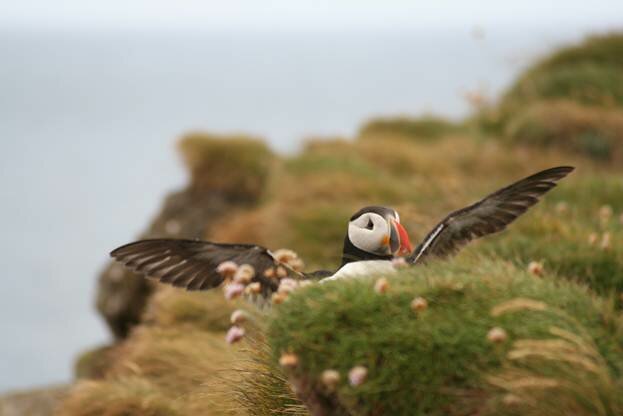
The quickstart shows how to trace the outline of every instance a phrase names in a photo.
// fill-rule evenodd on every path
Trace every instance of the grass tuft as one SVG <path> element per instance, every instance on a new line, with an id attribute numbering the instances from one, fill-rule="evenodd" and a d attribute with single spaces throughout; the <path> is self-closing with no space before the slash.
<path id="1" fill-rule="evenodd" d="M 502 369 L 486 379 L 494 386 L 499 388 L 501 392 L 497 405 L 496 414 L 507 415 L 569 415 L 614 415 L 623 413 L 623 398 L 620 393 L 623 383 L 619 372 L 621 368 L 615 368 L 607 361 L 589 333 L 572 317 L 560 310 L 553 310 L 566 321 L 576 323 L 574 331 L 567 330 L 554 326 L 549 328 L 550 338 L 542 339 L 520 339 L 514 342 L 508 353 Z"/>
<path id="2" fill-rule="evenodd" d="M 190 133 L 181 139 L 178 144 L 181 155 L 191 174 L 191 185 L 199 192 L 209 190 L 223 193 L 237 199 L 254 201 L 260 197 L 268 181 L 273 158 L 272 153 L 262 140 L 241 136 L 219 136 L 203 133 Z"/>
<path id="3" fill-rule="evenodd" d="M 352 367 L 362 365 L 368 369 L 368 380 L 357 388 L 342 382 L 336 393 L 340 405 L 347 409 L 348 414 L 390 414 L 465 415 L 486 410 L 484 405 L 496 397 L 484 376 L 503 367 L 513 342 L 494 344 L 486 338 L 492 327 L 503 327 L 511 341 L 527 338 L 541 339 L 550 335 L 549 328 L 555 327 L 572 332 L 578 329 L 575 324 L 557 314 L 534 315 L 531 310 L 517 312 L 511 319 L 507 313 L 493 318 L 489 311 L 497 305 L 518 298 L 525 298 L 550 305 L 576 318 L 579 325 L 595 344 L 607 363 L 606 368 L 612 378 L 619 377 L 623 358 L 623 324 L 610 305 L 593 297 L 585 290 L 572 284 L 557 282 L 550 277 L 537 279 L 505 262 L 482 259 L 476 261 L 465 259 L 453 264 L 440 264 L 418 269 L 391 280 L 391 289 L 380 297 L 373 289 L 374 281 L 366 279 L 315 286 L 294 295 L 277 309 L 268 332 L 274 360 L 284 351 L 294 352 L 300 359 L 300 365 L 290 375 L 293 380 L 307 380 L 320 395 L 323 391 L 319 381 L 324 370 L 335 369 L 345 376 Z M 426 298 L 429 308 L 415 313 L 409 305 L 415 296 Z M 564 379 L 562 371 L 557 377 Z"/>
<path id="4" fill-rule="evenodd" d="M 425 116 L 417 118 L 400 117 L 396 118 L 380 118 L 371 120 L 362 126 L 359 132 L 359 137 L 363 139 L 376 139 L 376 138 L 390 135 L 400 137 L 425 141 L 432 140 L 457 133 L 461 128 L 455 123 L 443 118 L 434 116 Z"/>
<path id="5" fill-rule="evenodd" d="M 79 382 L 57 412 L 58 415 L 85 416 L 97 415 L 102 416 L 126 416 L 133 415 L 156 416 L 178 416 L 183 414 L 183 407 L 180 403 L 165 396 L 148 381 L 140 377 L 127 377 L 108 382 L 86 381 Z"/>
<path id="6" fill-rule="evenodd" d="M 594 159 L 608 161 L 623 161 L 623 110 L 599 110 L 582 106 L 571 101 L 556 101 L 554 102 L 540 102 L 519 113 L 511 119 L 507 126 L 505 134 L 508 139 L 513 142 L 535 145 L 543 147 L 552 147 L 584 154 Z"/>

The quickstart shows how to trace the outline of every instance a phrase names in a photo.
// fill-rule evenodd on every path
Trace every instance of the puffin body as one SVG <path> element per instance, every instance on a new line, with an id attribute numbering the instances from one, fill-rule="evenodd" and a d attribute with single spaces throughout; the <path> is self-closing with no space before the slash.
<path id="1" fill-rule="evenodd" d="M 395 273 L 396 269 L 391 260 L 364 260 L 358 261 L 350 262 L 342 266 L 333 274 L 320 280 L 320 283 L 325 283 L 334 280 L 344 278 L 353 278 L 372 275 L 386 275 Z"/>
<path id="2" fill-rule="evenodd" d="M 111 256 L 132 270 L 153 279 L 190 290 L 207 290 L 221 285 L 224 281 L 233 282 L 265 297 L 278 290 L 285 278 L 300 280 L 318 280 L 329 281 L 343 278 L 374 274 L 389 274 L 395 271 L 394 260 L 401 257 L 401 263 L 410 266 L 426 262 L 435 258 L 445 258 L 455 253 L 471 240 L 502 231 L 509 224 L 538 202 L 538 198 L 556 186 L 557 182 L 573 171 L 574 167 L 562 166 L 542 171 L 518 181 L 493 193 L 473 204 L 449 214 L 431 230 L 413 251 L 407 232 L 401 224 L 398 213 L 390 208 L 379 206 L 363 207 L 350 218 L 342 252 L 341 268 L 334 272 L 321 270 L 309 273 L 302 272 L 302 263 L 295 253 L 289 250 L 279 250 L 272 252 L 263 247 L 250 244 L 227 244 L 196 240 L 166 239 L 143 240 L 124 245 L 112 251 Z"/>

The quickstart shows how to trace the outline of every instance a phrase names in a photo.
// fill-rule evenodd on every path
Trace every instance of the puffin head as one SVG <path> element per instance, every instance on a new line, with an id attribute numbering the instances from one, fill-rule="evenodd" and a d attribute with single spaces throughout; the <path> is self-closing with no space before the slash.
<path id="1" fill-rule="evenodd" d="M 349 256 L 354 260 L 383 259 L 409 254 L 412 250 L 407 232 L 401 224 L 398 213 L 394 209 L 378 206 L 369 206 L 359 210 L 349 219 L 348 232 L 345 240 L 344 253 L 344 260 L 347 261 Z"/>

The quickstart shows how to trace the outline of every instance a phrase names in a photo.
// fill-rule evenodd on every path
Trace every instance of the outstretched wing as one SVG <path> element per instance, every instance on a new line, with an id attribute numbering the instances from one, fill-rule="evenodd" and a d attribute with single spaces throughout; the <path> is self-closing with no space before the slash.
<path id="1" fill-rule="evenodd" d="M 225 262 L 230 261 L 240 265 L 247 264 L 253 267 L 255 273 L 251 281 L 260 283 L 262 292 L 266 294 L 277 290 L 279 282 L 277 278 L 288 276 L 300 279 L 303 275 L 277 260 L 274 255 L 265 248 L 256 245 L 246 244 L 222 244 L 196 240 L 172 239 L 150 239 L 135 242 L 122 246 L 112 251 L 110 255 L 130 269 L 149 278 L 190 290 L 206 290 L 219 286 L 224 280 L 224 276 L 216 269 Z M 278 271 L 281 275 L 277 276 Z"/>
<path id="2" fill-rule="evenodd" d="M 575 168 L 566 166 L 547 169 L 518 181 L 489 195 L 477 203 L 451 213 L 432 230 L 407 259 L 411 263 L 421 262 L 430 257 L 438 257 L 442 258 L 455 253 L 464 245 L 472 240 L 483 236 L 501 231 L 509 224 L 538 202 L 538 198 L 556 186 L 556 182 L 568 175 Z"/>

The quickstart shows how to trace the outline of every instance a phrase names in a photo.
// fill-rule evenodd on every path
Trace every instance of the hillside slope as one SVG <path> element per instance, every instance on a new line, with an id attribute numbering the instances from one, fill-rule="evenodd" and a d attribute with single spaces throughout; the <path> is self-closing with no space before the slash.
<path id="1" fill-rule="evenodd" d="M 221 293 L 187 293 L 160 286 L 148 297 L 128 335 L 105 353 L 105 364 L 77 383 L 59 411 L 60 415 L 269 415 L 276 414 L 355 415 L 407 414 L 612 415 L 623 414 L 620 392 L 623 387 L 623 186 L 623 130 L 618 127 L 622 112 L 614 89 L 612 99 L 591 101 L 573 92 L 574 79 L 557 73 L 566 69 L 602 73 L 619 63 L 623 35 L 611 35 L 559 52 L 526 72 L 495 107 L 458 124 L 436 119 L 371 120 L 356 138 L 332 138 L 310 141 L 300 154 L 290 157 L 274 156 L 254 140 L 220 138 L 196 133 L 179 142 L 190 173 L 189 193 L 196 185 L 236 201 L 205 224 L 195 218 L 183 232 L 219 241 L 255 242 L 273 248 L 294 248 L 310 267 L 337 267 L 348 217 L 363 205 L 380 204 L 397 208 L 413 242 L 419 240 L 444 215 L 530 173 L 555 165 L 574 165 L 578 169 L 536 207 L 501 234 L 470 245 L 453 260 L 405 271 L 381 294 L 373 290 L 375 279 L 307 287 L 264 315 L 250 310 L 247 336 L 239 345 L 227 346 L 224 339 L 231 311 L 246 305 L 225 301 Z M 570 80 L 570 87 L 557 94 L 525 92 L 530 79 L 550 78 Z M 576 83 L 583 89 L 592 82 L 588 74 Z M 598 75 L 595 89 L 604 84 Z M 607 127 L 607 138 L 597 131 Z M 571 144 L 568 137 L 582 137 Z"/>

